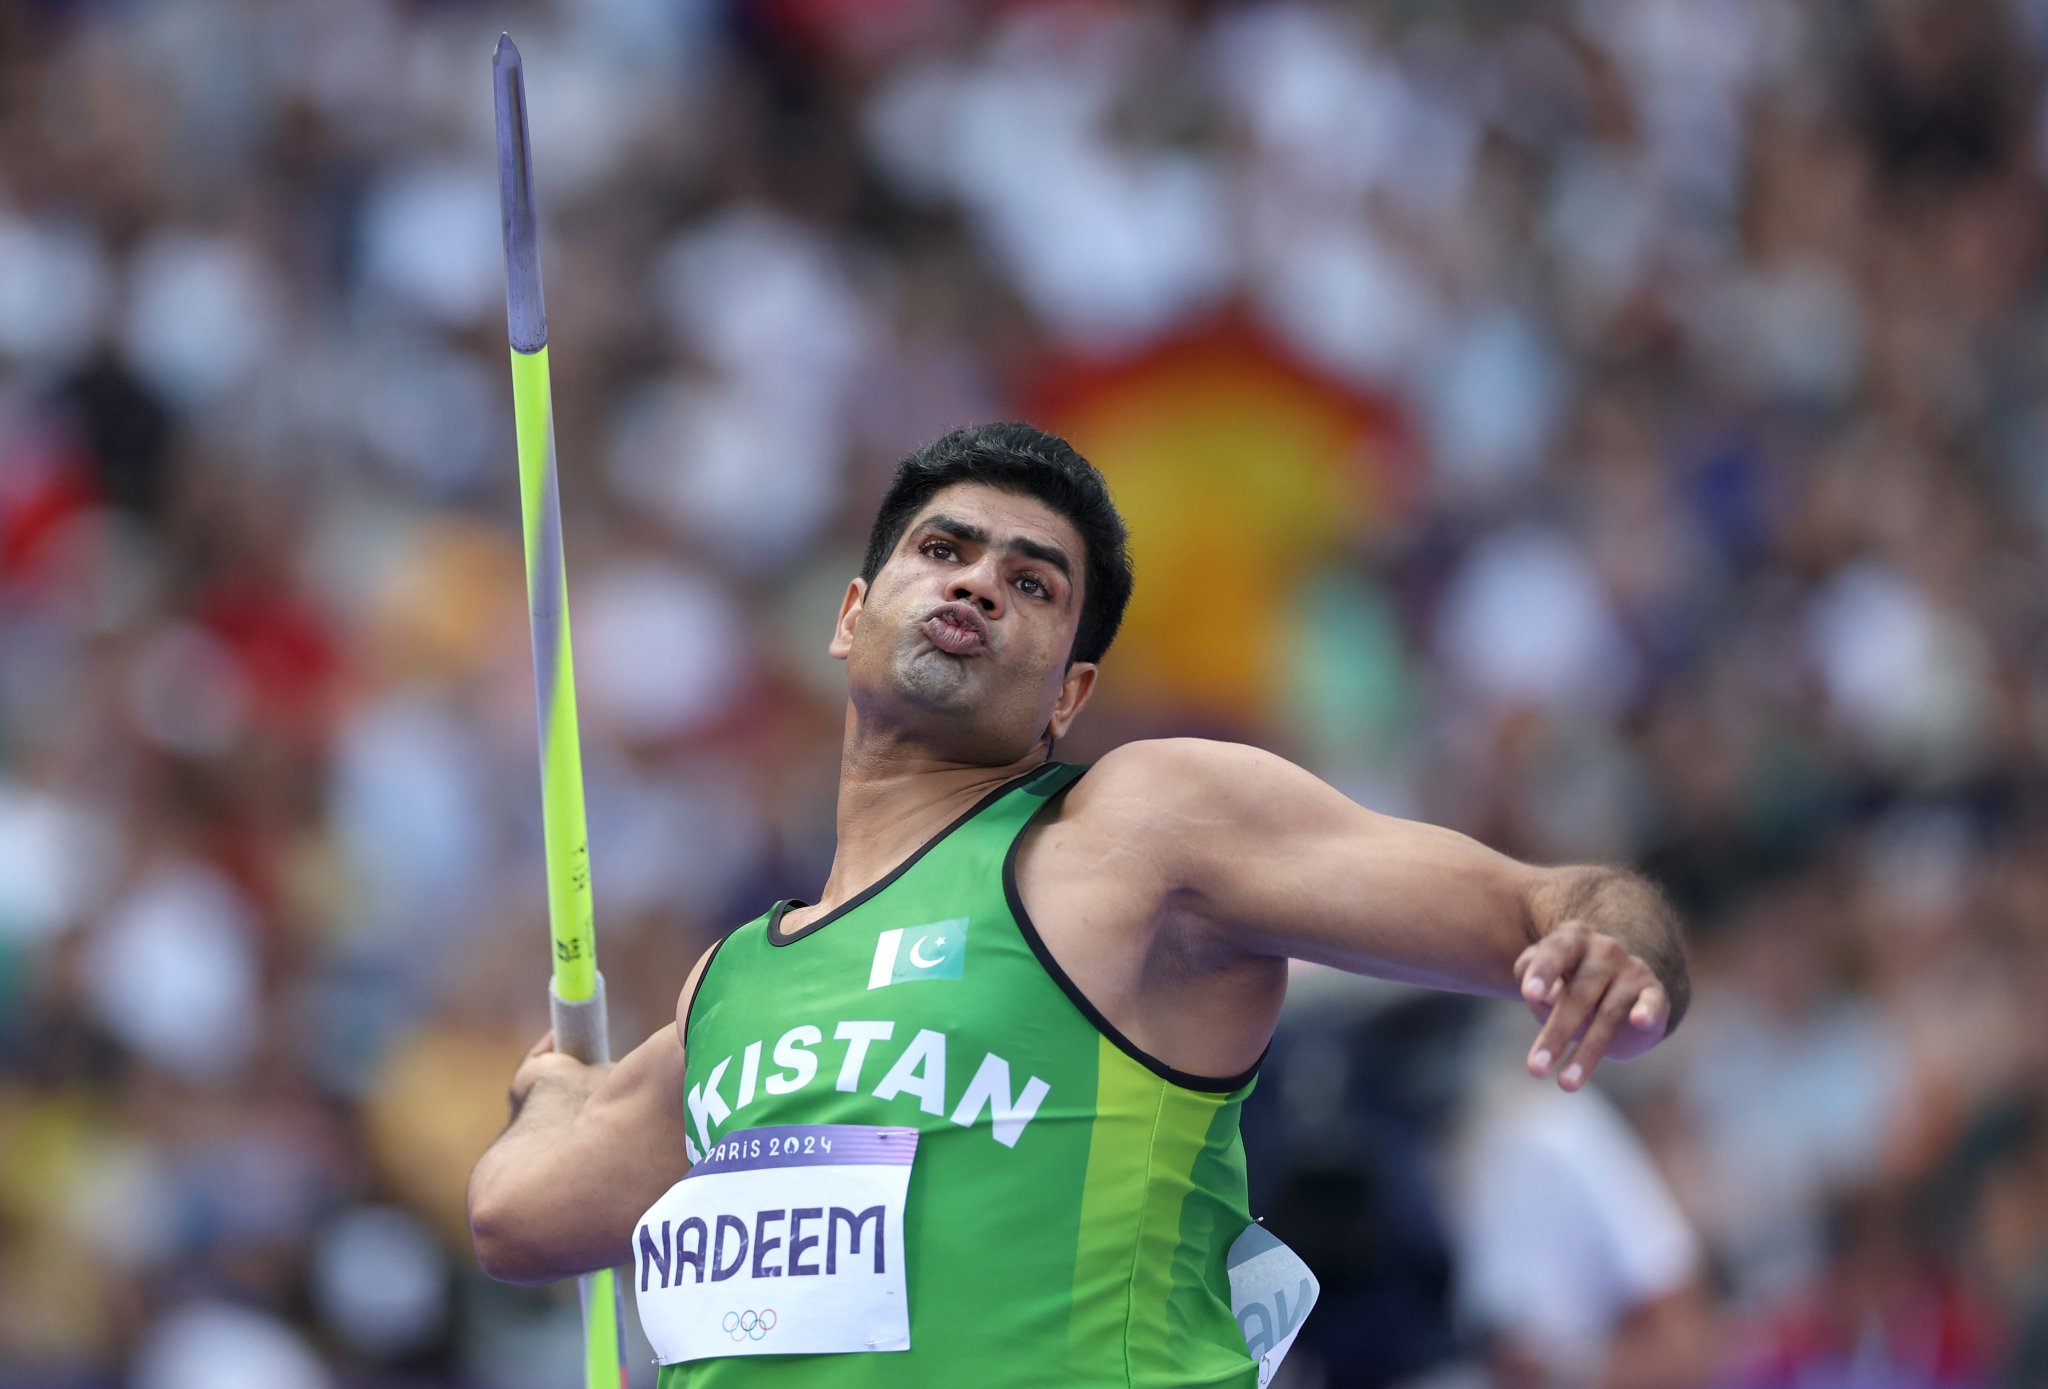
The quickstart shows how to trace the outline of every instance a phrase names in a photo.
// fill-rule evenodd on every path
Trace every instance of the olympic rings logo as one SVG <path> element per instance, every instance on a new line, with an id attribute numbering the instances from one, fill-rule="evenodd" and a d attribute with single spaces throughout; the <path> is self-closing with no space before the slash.
<path id="1" fill-rule="evenodd" d="M 739 1311 L 729 1311 L 724 1315 L 722 1326 L 735 1342 L 750 1339 L 758 1342 L 777 1325 L 777 1315 L 774 1309 L 768 1308 L 757 1312 L 753 1310 Z"/>

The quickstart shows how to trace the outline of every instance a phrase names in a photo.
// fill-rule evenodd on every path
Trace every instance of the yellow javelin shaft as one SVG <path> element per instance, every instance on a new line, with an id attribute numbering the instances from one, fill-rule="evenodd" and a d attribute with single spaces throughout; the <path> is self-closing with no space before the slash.
<path id="1" fill-rule="evenodd" d="M 545 344 L 536 352 L 511 351 L 527 579 L 535 665 L 545 852 L 555 996 L 568 1004 L 588 1001 L 596 991 L 594 917 L 566 581 L 554 447 L 548 355 Z"/>
<path id="2" fill-rule="evenodd" d="M 559 1047 L 585 1061 L 605 1061 L 604 1010 L 595 964 L 594 916 L 552 420 L 547 348 L 534 352 L 511 351 L 529 602 L 536 678 L 544 842 L 553 968 L 551 992 Z M 606 1268 L 579 1279 L 585 1330 L 584 1389 L 625 1389 L 615 1272 Z M 589 1027 L 574 1027 L 568 1019 L 588 1014 Z"/>
<path id="3" fill-rule="evenodd" d="M 537 706 L 545 858 L 551 942 L 550 1012 L 559 1051 L 593 1064 L 610 1060 L 603 978 L 596 969 L 594 919 L 551 400 L 545 312 L 541 287 L 522 61 L 508 34 L 501 37 L 493 60 L 498 156 L 507 264 L 508 324 Z M 627 1389 L 615 1271 L 606 1268 L 579 1278 L 585 1336 L 582 1377 L 585 1389 Z"/>

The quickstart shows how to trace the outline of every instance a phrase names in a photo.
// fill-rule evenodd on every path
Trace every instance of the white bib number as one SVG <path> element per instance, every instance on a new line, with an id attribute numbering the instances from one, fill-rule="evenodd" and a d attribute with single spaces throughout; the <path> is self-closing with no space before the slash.
<path id="1" fill-rule="evenodd" d="M 918 1139 L 916 1129 L 846 1125 L 782 1125 L 750 1129 L 727 1136 L 642 1216 L 634 1236 L 636 1301 L 644 1332 L 662 1364 L 734 1355 L 843 1353 L 908 1350 L 910 1343 L 904 1269 L 904 1207 Z"/>
<path id="2" fill-rule="evenodd" d="M 1233 1311 L 1246 1338 L 1248 1351 L 1259 1364 L 1258 1386 L 1262 1389 L 1270 1383 L 1291 1348 L 1320 1291 L 1318 1281 L 1295 1252 L 1257 1223 L 1248 1226 L 1230 1248 L 1226 1259 Z"/>

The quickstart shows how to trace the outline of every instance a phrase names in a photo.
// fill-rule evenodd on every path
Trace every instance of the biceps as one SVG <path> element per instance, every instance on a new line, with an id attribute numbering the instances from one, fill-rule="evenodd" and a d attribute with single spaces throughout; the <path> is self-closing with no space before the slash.
<path id="1" fill-rule="evenodd" d="M 1376 814 L 1323 787 L 1326 792 L 1225 861 L 1214 916 L 1235 932 L 1242 949 L 1282 954 L 1407 982 L 1472 992 L 1511 993 L 1511 963 L 1531 938 L 1527 896 L 1536 871 L 1452 830 Z"/>

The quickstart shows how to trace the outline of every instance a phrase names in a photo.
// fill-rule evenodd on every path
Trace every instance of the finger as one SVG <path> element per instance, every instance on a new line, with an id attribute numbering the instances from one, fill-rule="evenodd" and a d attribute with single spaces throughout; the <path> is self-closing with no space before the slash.
<path id="1" fill-rule="evenodd" d="M 1603 1059 L 1617 1032 L 1630 1018 L 1643 990 L 1644 981 L 1631 975 L 1647 975 L 1647 971 L 1638 964 L 1634 970 L 1624 970 L 1609 987 L 1578 1040 L 1572 1046 L 1559 1076 L 1560 1085 L 1567 1090 L 1576 1090 L 1583 1086 Z"/>
<path id="2" fill-rule="evenodd" d="M 1561 994 L 1563 983 L 1577 968 L 1587 947 L 1588 933 L 1577 923 L 1568 921 L 1524 951 L 1517 961 L 1522 999 L 1533 1005 L 1546 1002 L 1554 1003 Z"/>
<path id="3" fill-rule="evenodd" d="M 1541 1078 L 1551 1076 L 1565 1063 L 1604 993 L 1602 981 L 1586 978 L 1575 980 L 1547 1019 L 1531 1049 L 1527 1064 L 1530 1073 Z"/>
<path id="4" fill-rule="evenodd" d="M 1528 1063 L 1530 1071 L 1537 1076 L 1546 1076 L 1587 1024 L 1616 975 L 1625 954 L 1609 938 L 1601 937 L 1584 947 L 1578 966 L 1566 982 L 1561 979 L 1562 991 L 1531 1050 Z"/>
<path id="5" fill-rule="evenodd" d="M 1668 1019 L 1670 1008 L 1668 995 L 1660 984 L 1653 982 L 1646 986 L 1638 996 L 1628 1015 L 1629 1024 L 1640 1031 L 1649 1032 L 1661 1029 Z"/>
<path id="6" fill-rule="evenodd" d="M 551 1029 L 544 1033 L 527 1054 L 528 1058 L 533 1058 L 555 1051 L 555 1034 Z"/>

